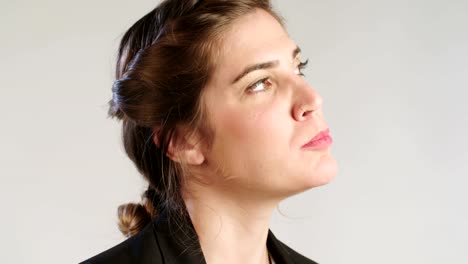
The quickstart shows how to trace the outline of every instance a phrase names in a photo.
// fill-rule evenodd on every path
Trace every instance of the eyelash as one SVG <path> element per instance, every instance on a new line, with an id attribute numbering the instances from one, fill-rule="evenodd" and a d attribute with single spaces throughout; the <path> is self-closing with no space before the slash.
<path id="1" fill-rule="evenodd" d="M 266 77 L 259 80 L 248 86 L 247 91 L 251 93 L 257 93 L 266 91 L 268 89 L 266 89 L 259 91 L 254 91 L 255 88 L 264 83 L 270 78 L 268 77 Z M 300 62 L 297 67 L 298 71 L 299 71 L 298 75 L 302 76 L 306 76 L 305 75 L 302 71 L 303 70 L 307 67 L 308 61 L 308 59 L 303 62 Z M 270 82 L 268 86 L 271 86 L 271 82 Z"/>
<path id="2" fill-rule="evenodd" d="M 304 76 L 306 75 L 301 71 L 304 70 L 306 67 L 307 69 L 308 60 L 307 58 L 304 62 L 300 62 L 298 65 L 299 73 L 299 75 Z"/>

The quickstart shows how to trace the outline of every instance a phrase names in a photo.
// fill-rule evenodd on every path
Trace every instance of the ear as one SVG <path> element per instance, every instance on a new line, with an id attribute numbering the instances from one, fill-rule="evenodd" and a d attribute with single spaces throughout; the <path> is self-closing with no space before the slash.
<path id="1" fill-rule="evenodd" d="M 187 129 L 181 127 L 177 127 L 169 143 L 168 148 L 166 155 L 173 161 L 185 164 L 192 165 L 200 165 L 204 162 L 205 158 L 203 152 L 200 134 L 198 132 L 190 131 Z M 160 146 L 160 129 L 155 127 L 153 135 L 153 142 L 158 146 Z"/>

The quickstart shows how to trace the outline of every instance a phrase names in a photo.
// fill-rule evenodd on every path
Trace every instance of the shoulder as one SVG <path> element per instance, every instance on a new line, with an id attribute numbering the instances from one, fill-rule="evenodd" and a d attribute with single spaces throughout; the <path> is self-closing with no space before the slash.
<path id="1" fill-rule="evenodd" d="M 294 250 L 276 238 L 270 230 L 268 237 L 267 244 L 271 254 L 278 264 L 279 263 L 284 263 L 305 264 L 318 264 L 318 263 L 304 256 L 298 252 Z"/>
<path id="2" fill-rule="evenodd" d="M 99 254 L 80 263 L 81 264 L 106 264 L 110 263 L 117 264 L 125 264 L 134 263 L 138 264 L 155 263 L 157 264 L 161 258 L 158 246 L 151 223 L 140 232 L 117 245 Z"/>

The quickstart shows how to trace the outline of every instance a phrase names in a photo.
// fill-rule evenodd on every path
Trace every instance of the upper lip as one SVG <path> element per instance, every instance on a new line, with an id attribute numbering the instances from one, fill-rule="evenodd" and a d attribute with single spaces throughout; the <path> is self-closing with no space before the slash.
<path id="1" fill-rule="evenodd" d="M 318 133 L 310 140 L 305 144 L 304 145 L 304 146 L 310 143 L 325 137 L 329 136 L 329 132 L 330 130 L 331 129 L 327 128 L 323 130 Z"/>

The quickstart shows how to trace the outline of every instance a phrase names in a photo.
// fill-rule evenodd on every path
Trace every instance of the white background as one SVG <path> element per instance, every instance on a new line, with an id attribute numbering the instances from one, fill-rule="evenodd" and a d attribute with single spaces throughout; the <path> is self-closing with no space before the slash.
<path id="1" fill-rule="evenodd" d="M 339 174 L 332 183 L 291 198 L 281 204 L 273 219 L 271 228 L 279 238 L 298 251 L 323 264 L 356 263 L 468 263 L 468 193 L 468 105 L 468 5 L 467 1 L 404 0 L 329 0 L 275 1 L 276 7 L 286 19 L 289 31 L 309 59 L 306 79 L 324 97 L 324 111 L 335 141 L 332 151 L 339 163 Z M 106 117 L 118 41 L 127 28 L 156 5 L 155 1 L 90 0 L 72 1 L 45 0 L 29 1 L 2 1 L 0 8 L 0 189 L 1 213 L 0 258 L 2 263 L 76 263 L 100 252 L 123 240 L 117 228 L 116 207 L 124 202 L 137 201 L 145 185 L 130 161 L 122 151 L 119 123 Z"/>

